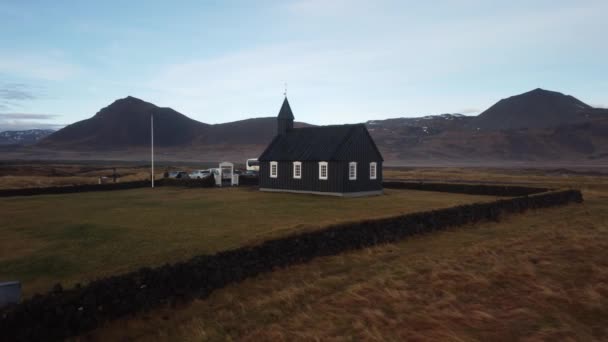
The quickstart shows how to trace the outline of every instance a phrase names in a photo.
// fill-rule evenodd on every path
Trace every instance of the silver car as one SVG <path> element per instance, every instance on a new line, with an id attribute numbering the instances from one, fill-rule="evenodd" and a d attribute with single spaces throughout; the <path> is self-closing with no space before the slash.
<path id="1" fill-rule="evenodd" d="M 212 171 L 208 170 L 194 170 L 196 171 L 192 171 L 189 175 L 190 178 L 197 179 L 201 179 L 206 177 L 210 175 Z"/>

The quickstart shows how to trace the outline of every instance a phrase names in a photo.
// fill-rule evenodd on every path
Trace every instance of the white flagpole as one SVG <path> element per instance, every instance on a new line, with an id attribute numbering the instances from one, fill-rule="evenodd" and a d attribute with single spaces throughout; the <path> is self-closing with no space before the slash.
<path id="1" fill-rule="evenodd" d="M 151 114 L 151 187 L 154 188 L 154 139 L 153 120 L 153 114 Z"/>

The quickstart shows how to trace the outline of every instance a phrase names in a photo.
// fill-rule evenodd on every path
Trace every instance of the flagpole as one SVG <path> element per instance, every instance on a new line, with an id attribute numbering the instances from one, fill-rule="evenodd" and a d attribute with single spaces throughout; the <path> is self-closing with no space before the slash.
<path id="1" fill-rule="evenodd" d="M 151 187 L 154 188 L 154 131 L 153 118 L 153 114 L 151 114 Z"/>

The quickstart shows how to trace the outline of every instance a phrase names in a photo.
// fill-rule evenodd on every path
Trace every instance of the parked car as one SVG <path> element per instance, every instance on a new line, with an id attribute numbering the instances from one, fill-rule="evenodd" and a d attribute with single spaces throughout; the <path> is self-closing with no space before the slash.
<path id="1" fill-rule="evenodd" d="M 241 175 L 251 177 L 257 177 L 259 176 L 259 172 L 254 170 L 247 170 Z"/>
<path id="2" fill-rule="evenodd" d="M 188 173 L 184 171 L 173 171 L 169 172 L 168 178 L 183 179 L 188 179 L 189 177 Z"/>
<path id="3" fill-rule="evenodd" d="M 189 177 L 195 179 L 200 179 L 205 178 L 211 175 L 211 170 L 195 170 L 189 174 Z"/>

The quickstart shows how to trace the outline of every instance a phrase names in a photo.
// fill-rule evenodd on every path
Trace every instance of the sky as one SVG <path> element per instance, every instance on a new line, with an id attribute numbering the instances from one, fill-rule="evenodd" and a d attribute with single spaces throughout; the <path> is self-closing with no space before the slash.
<path id="1" fill-rule="evenodd" d="M 117 99 L 131 95 L 163 107 L 170 107 L 194 119 L 208 123 L 220 123 L 255 117 L 277 115 L 283 99 L 284 83 L 296 120 L 317 124 L 353 123 L 396 117 L 410 117 L 446 113 L 478 114 L 499 100 L 540 87 L 572 95 L 593 106 L 608 107 L 608 1 L 496 1 L 460 0 L 456 1 L 310 0 L 280 1 L 72 1 L 0 0 L 0 129 L 56 128 L 88 118 Z"/>

